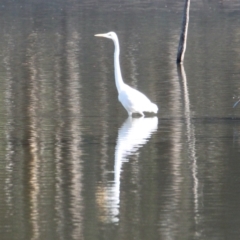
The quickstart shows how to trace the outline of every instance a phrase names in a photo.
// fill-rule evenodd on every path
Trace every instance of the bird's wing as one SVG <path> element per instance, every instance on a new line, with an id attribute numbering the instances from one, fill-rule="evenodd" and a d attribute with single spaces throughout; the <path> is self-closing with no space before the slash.
<path id="1" fill-rule="evenodd" d="M 145 106 L 149 105 L 150 101 L 144 94 L 135 89 L 131 88 L 131 87 L 126 85 L 126 88 L 122 91 L 119 94 L 119 100 L 127 110 L 134 111 L 144 111 L 145 107 Z"/>

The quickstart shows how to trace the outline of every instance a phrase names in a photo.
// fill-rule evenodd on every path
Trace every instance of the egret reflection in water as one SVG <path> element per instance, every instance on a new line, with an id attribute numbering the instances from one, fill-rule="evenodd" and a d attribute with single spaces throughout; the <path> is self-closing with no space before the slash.
<path id="1" fill-rule="evenodd" d="M 132 155 L 137 154 L 139 149 L 145 144 L 147 143 L 153 133 L 157 131 L 158 125 L 158 117 L 146 118 L 134 118 L 128 117 L 121 127 L 118 132 L 118 136 L 115 151 L 114 176 L 114 180 L 108 183 L 107 192 L 107 207 L 109 211 L 108 213 L 111 222 L 118 222 L 118 218 L 120 201 L 120 177 L 123 163 L 128 161 L 128 156 Z"/>

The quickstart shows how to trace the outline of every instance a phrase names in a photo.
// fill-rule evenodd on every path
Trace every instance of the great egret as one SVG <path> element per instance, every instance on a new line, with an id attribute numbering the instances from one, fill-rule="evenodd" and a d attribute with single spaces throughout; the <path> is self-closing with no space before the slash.
<path id="1" fill-rule="evenodd" d="M 121 72 L 119 60 L 120 49 L 119 44 L 118 38 L 115 32 L 107 32 L 109 33 L 99 34 L 94 35 L 97 37 L 103 37 L 108 38 L 113 40 L 115 46 L 114 57 L 114 63 L 115 81 L 118 93 L 118 100 L 122 103 L 123 107 L 127 110 L 129 116 L 132 116 L 132 113 L 138 113 L 144 116 L 144 112 L 151 112 L 156 113 L 158 112 L 158 108 L 156 104 L 152 103 L 144 94 L 137 90 L 131 87 L 124 83 Z"/>

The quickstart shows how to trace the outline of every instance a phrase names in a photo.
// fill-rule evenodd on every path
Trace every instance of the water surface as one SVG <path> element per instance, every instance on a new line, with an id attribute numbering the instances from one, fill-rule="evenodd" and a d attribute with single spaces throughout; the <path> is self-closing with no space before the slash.
<path id="1" fill-rule="evenodd" d="M 240 107 L 231 108 L 240 96 L 240 40 L 239 23 L 240 3 L 234 0 L 226 2 L 210 1 L 191 1 L 191 7 L 188 43 L 184 66 L 178 68 L 175 63 L 183 4 L 175 1 L 102 1 L 66 1 L 55 0 L 50 2 L 42 1 L 3 2 L 0 7 L 0 141 L 0 229 L 1 239 L 140 239 L 219 239 L 238 239 L 240 234 L 239 226 L 240 222 L 239 190 L 240 174 Z M 113 68 L 113 43 L 107 39 L 94 38 L 94 34 L 115 31 L 119 37 L 121 49 L 121 67 L 125 82 L 143 92 L 160 107 L 156 117 L 130 119 L 117 99 Z"/>

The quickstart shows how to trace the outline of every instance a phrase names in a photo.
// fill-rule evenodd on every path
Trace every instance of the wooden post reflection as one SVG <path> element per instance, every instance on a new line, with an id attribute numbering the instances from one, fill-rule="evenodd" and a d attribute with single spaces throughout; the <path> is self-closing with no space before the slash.
<path id="1" fill-rule="evenodd" d="M 182 84 L 183 95 L 184 103 L 184 113 L 187 133 L 185 134 L 187 135 L 188 149 L 189 157 L 192 164 L 191 163 L 191 167 L 193 182 L 193 187 L 194 205 L 194 209 L 195 217 L 194 215 L 196 225 L 198 225 L 199 221 L 199 187 L 198 170 L 198 166 L 196 154 L 196 145 L 195 128 L 193 122 L 192 124 L 192 119 L 190 107 L 190 100 L 189 95 L 188 84 L 184 66 L 183 64 L 177 66 L 177 68 L 179 79 Z M 198 235 L 197 231 L 196 234 Z"/>

